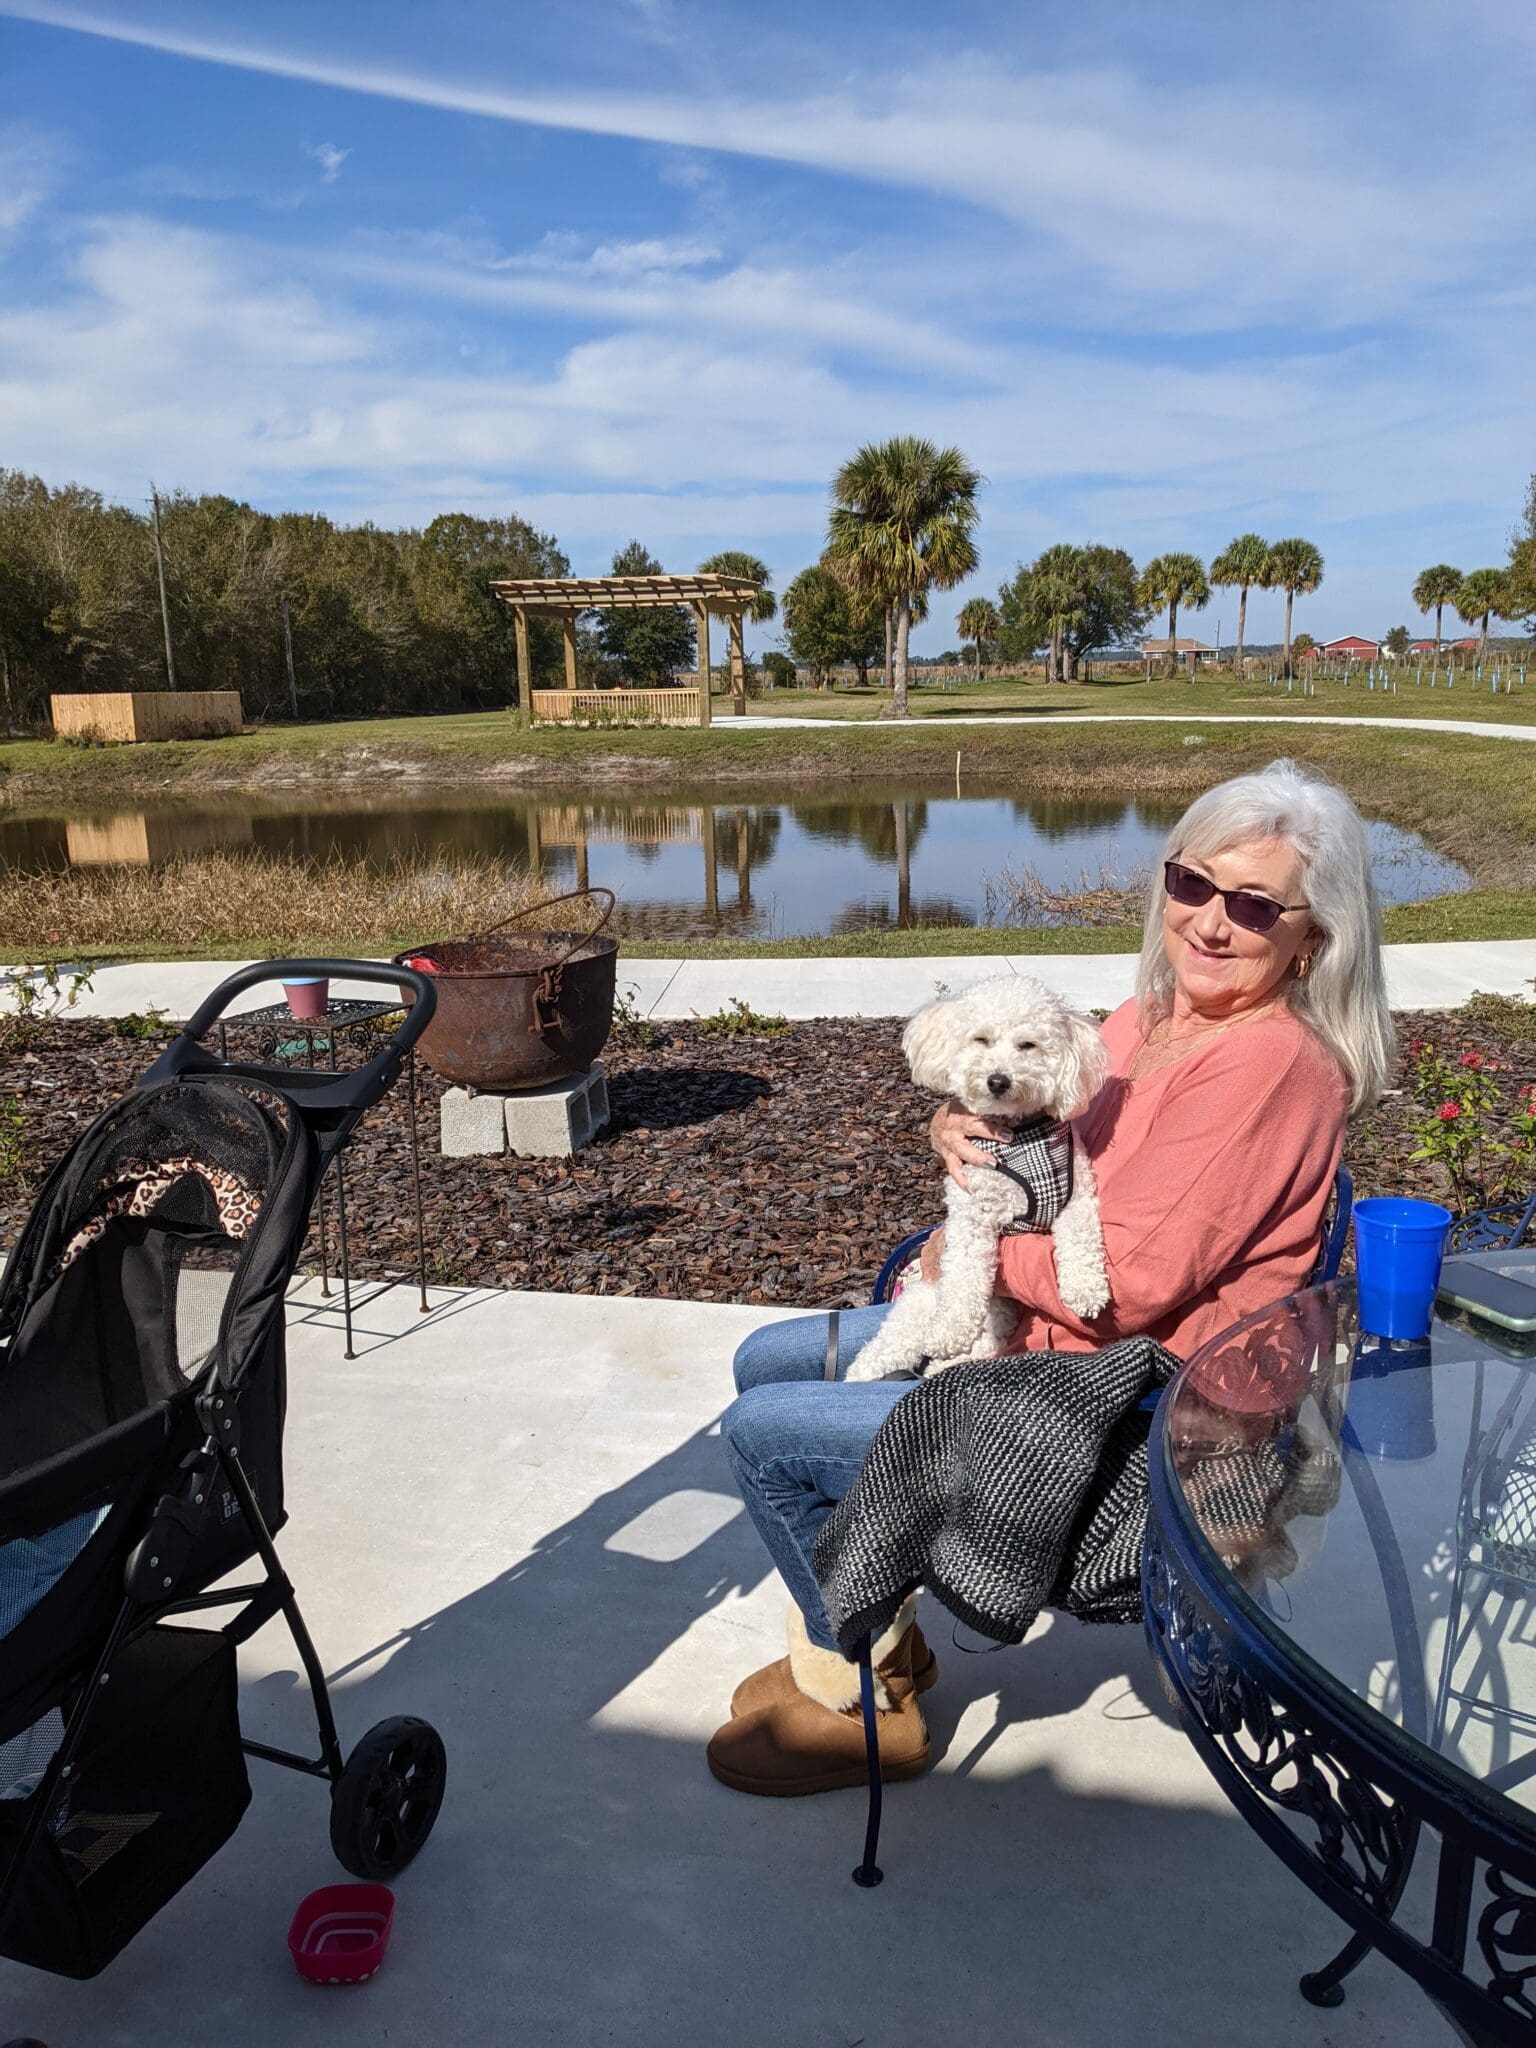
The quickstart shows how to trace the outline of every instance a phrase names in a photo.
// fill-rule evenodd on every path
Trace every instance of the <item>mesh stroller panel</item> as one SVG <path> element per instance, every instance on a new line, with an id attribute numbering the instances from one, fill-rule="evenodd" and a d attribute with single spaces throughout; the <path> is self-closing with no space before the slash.
<path id="1" fill-rule="evenodd" d="M 16 1738 L 0 1744 L 0 1802 L 26 1799 L 37 1790 L 55 1753 L 63 1741 L 65 1726 L 62 1712 L 56 1707 Z"/>
<path id="2" fill-rule="evenodd" d="M 11 1313 L 16 1326 L 0 1384 L 0 1482 L 182 1393 L 205 1369 L 218 1343 L 231 1289 L 280 1168 L 293 1128 L 293 1113 L 282 1099 L 232 1085 L 184 1083 L 129 1099 L 90 1136 L 36 1236 L 25 1239 L 27 1298 Z"/>

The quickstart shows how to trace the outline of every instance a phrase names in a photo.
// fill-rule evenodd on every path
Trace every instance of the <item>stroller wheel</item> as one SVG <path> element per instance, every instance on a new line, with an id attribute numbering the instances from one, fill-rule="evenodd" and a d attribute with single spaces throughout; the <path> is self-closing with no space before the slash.
<path id="1" fill-rule="evenodd" d="M 447 1760 L 442 1740 L 431 1725 L 418 1717 L 398 1716 L 377 1724 L 358 1741 L 333 1789 L 330 1832 L 333 1851 L 344 1868 L 361 1880 L 384 1881 L 405 1869 L 430 1836 L 443 1799 Z"/>

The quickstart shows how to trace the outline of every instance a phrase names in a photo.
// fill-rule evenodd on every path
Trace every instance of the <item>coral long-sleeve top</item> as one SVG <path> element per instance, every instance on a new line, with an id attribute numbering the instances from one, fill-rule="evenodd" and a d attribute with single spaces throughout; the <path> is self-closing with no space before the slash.
<path id="1" fill-rule="evenodd" d="M 1092 1322 L 1077 1317 L 1060 1302 L 1050 1235 L 1020 1234 L 1001 1239 L 998 1290 L 1024 1305 L 1008 1349 L 1091 1350 L 1123 1334 L 1146 1333 L 1183 1358 L 1234 1321 L 1304 1285 L 1317 1257 L 1323 1217 L 1341 1154 L 1350 1093 L 1338 1063 L 1310 1029 L 1285 1010 L 1217 1034 L 1170 1066 L 1132 1081 L 1128 1072 L 1145 1035 L 1134 999 L 1118 1008 L 1103 1024 L 1111 1077 L 1075 1127 L 1094 1165 L 1112 1300 Z"/>

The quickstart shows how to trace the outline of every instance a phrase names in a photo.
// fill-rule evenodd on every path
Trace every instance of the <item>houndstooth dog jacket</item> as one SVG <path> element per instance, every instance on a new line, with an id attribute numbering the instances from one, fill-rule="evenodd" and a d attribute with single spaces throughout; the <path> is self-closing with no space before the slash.
<path id="1" fill-rule="evenodd" d="M 1043 1114 L 1019 1123 L 1006 1139 L 984 1137 L 973 1140 L 977 1148 L 993 1154 L 996 1169 L 1014 1182 L 1024 1195 L 1027 1206 L 1023 1215 L 1010 1220 L 1003 1228 L 1003 1235 L 1048 1232 L 1071 1198 L 1074 1184 L 1073 1147 L 1071 1125 Z"/>

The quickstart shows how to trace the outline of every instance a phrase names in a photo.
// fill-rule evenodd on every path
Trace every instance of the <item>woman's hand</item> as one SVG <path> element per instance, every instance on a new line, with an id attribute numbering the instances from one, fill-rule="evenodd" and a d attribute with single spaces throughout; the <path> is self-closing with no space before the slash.
<path id="1" fill-rule="evenodd" d="M 930 1125 L 930 1143 L 952 1180 L 963 1190 L 969 1188 L 968 1167 L 995 1168 L 993 1156 L 978 1148 L 973 1141 L 977 1137 L 1000 1137 L 1006 1134 L 1006 1126 L 968 1112 L 956 1099 L 950 1097 L 935 1113 Z"/>

